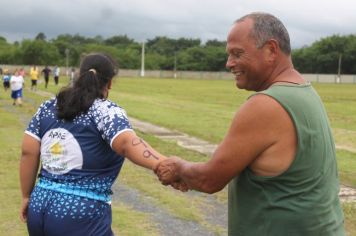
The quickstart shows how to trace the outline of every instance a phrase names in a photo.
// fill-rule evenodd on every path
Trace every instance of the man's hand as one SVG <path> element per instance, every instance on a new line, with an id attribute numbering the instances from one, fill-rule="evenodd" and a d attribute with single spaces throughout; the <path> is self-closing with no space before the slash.
<path id="1" fill-rule="evenodd" d="M 171 183 L 178 182 L 179 182 L 180 178 L 178 172 L 179 169 L 183 163 L 183 160 L 177 157 L 171 157 L 159 163 L 156 168 L 155 171 L 160 181 L 165 185 L 171 184 L 174 187 Z"/>
<path id="2" fill-rule="evenodd" d="M 182 181 L 178 181 L 180 182 L 175 182 L 171 183 L 171 185 L 174 189 L 179 190 L 183 192 L 187 192 L 189 189 L 188 185 L 184 182 Z"/>

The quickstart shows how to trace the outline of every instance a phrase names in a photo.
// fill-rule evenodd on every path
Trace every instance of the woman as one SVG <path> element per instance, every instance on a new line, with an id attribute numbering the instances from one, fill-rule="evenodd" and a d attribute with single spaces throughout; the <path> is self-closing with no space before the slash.
<path id="1" fill-rule="evenodd" d="M 116 75 L 117 69 L 113 60 L 104 54 L 89 54 L 83 60 L 80 67 L 79 77 L 75 80 L 73 86 L 67 87 L 61 90 L 56 98 L 47 101 L 42 104 L 32 119 L 25 133 L 22 146 L 22 154 L 20 166 L 20 176 L 22 195 L 21 219 L 27 222 L 29 235 L 112 235 L 111 224 L 111 208 L 110 204 L 111 186 L 119 173 L 125 157 L 137 164 L 146 168 L 153 169 L 166 157 L 156 151 L 136 135 L 131 126 L 123 109 L 107 99 L 112 82 L 112 78 Z M 41 159 L 41 167 L 39 179 L 35 187 L 36 176 Z M 181 190 L 187 190 L 181 185 Z"/>
<path id="2" fill-rule="evenodd" d="M 38 69 L 36 65 L 32 65 L 34 66 L 30 69 L 31 85 L 31 90 L 35 90 L 36 92 L 37 88 L 37 82 L 39 77 L 39 73 Z"/>
<path id="3" fill-rule="evenodd" d="M 17 105 L 21 106 L 22 105 L 23 89 L 24 81 L 23 77 L 19 72 L 18 70 L 15 70 L 14 75 L 11 76 L 10 81 L 11 92 L 11 96 L 13 99 L 13 105 Z"/>

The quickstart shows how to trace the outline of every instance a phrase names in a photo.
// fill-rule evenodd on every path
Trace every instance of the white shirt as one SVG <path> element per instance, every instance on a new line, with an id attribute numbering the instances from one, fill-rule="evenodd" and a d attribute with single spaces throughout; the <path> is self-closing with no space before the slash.
<path id="1" fill-rule="evenodd" d="M 60 72 L 60 71 L 59 67 L 58 67 L 54 69 L 54 76 L 59 76 Z"/>
<path id="2" fill-rule="evenodd" d="M 14 76 L 11 76 L 10 82 L 11 90 L 14 91 L 21 89 L 22 89 L 24 81 L 23 77 L 21 75 L 17 76 L 13 75 Z"/>

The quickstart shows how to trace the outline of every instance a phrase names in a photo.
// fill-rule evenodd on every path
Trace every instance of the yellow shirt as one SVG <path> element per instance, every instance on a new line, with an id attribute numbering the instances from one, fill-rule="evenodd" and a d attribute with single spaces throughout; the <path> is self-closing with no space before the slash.
<path id="1" fill-rule="evenodd" d="M 31 67 L 30 74 L 31 80 L 38 80 L 39 74 L 39 72 L 37 68 L 36 69 L 32 68 Z"/>

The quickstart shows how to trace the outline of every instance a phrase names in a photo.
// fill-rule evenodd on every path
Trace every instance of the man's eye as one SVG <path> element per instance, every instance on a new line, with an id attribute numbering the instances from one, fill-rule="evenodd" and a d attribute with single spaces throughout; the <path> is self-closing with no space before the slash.
<path id="1" fill-rule="evenodd" d="M 234 52 L 229 55 L 235 58 L 239 58 L 241 55 L 242 54 L 238 52 Z"/>

